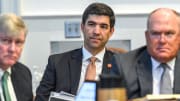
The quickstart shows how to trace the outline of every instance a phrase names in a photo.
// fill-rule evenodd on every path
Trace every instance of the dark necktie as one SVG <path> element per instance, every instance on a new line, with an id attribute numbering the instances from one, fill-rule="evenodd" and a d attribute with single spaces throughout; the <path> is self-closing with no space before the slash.
<path id="1" fill-rule="evenodd" d="M 90 60 L 90 62 L 87 67 L 86 73 L 85 80 L 95 80 L 96 74 L 96 67 L 95 62 L 97 58 L 96 57 L 92 57 L 88 60 Z"/>
<path id="2" fill-rule="evenodd" d="M 167 64 L 163 63 L 162 62 L 161 66 L 163 69 L 164 70 L 161 77 L 160 86 L 160 94 L 172 94 L 173 93 L 171 85 L 171 81 L 169 71 L 170 68 Z"/>
<path id="3" fill-rule="evenodd" d="M 2 77 L 2 85 L 4 97 L 5 101 L 11 101 L 11 100 L 8 87 L 7 81 L 9 74 L 7 71 L 5 71 Z"/>

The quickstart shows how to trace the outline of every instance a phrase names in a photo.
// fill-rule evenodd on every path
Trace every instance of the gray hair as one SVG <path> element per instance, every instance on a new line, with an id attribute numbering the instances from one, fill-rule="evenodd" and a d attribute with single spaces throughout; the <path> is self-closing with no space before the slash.
<path id="1" fill-rule="evenodd" d="M 20 36 L 18 35 L 22 32 L 24 32 L 25 36 L 27 35 L 27 28 L 24 22 L 21 17 L 18 16 L 12 13 L 6 13 L 8 14 L 4 14 L 0 15 L 0 32 L 1 32 L 7 35 L 8 36 L 13 37 Z"/>
<path id="2" fill-rule="evenodd" d="M 179 26 L 180 26 L 180 14 L 176 11 L 170 8 L 158 8 L 156 9 L 149 14 L 148 16 L 147 25 L 147 30 L 149 28 L 150 24 L 151 16 L 155 13 L 161 10 L 166 10 L 168 12 L 172 12 L 177 18 Z"/>

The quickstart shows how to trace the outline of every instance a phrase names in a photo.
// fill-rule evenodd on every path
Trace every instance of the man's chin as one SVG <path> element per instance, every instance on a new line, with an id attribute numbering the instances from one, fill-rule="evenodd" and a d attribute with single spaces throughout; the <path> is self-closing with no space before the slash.
<path id="1" fill-rule="evenodd" d="M 9 61 L 5 63 L 8 67 L 9 67 L 15 64 L 15 61 Z"/>
<path id="2" fill-rule="evenodd" d="M 158 59 L 159 61 L 164 63 L 170 61 L 171 59 L 169 56 L 165 55 L 161 55 L 157 57 L 159 58 Z"/>

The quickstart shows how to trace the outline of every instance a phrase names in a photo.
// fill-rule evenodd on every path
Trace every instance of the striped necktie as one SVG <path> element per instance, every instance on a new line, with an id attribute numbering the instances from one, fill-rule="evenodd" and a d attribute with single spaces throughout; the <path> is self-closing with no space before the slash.
<path id="1" fill-rule="evenodd" d="M 161 77 L 160 86 L 160 94 L 172 94 L 173 93 L 171 85 L 171 81 L 169 71 L 170 68 L 167 64 L 163 63 L 162 62 L 161 66 L 163 69 L 164 70 Z"/>
<path id="2" fill-rule="evenodd" d="M 2 85 L 4 97 L 5 101 L 11 101 L 11 100 L 8 87 L 7 81 L 9 74 L 7 71 L 5 71 L 2 77 Z"/>
<path id="3" fill-rule="evenodd" d="M 90 63 L 88 64 L 86 73 L 85 80 L 95 80 L 96 74 L 96 68 L 95 61 L 98 59 L 96 57 L 92 57 L 88 60 L 90 60 Z"/>

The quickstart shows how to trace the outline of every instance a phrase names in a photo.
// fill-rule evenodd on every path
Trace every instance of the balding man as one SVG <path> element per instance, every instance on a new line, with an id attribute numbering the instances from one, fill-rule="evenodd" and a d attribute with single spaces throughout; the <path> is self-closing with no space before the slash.
<path id="1" fill-rule="evenodd" d="M 138 49 L 132 51 L 126 54 L 122 55 L 115 55 L 113 66 L 118 66 L 121 75 L 126 84 L 127 88 L 127 94 L 129 99 L 140 97 L 142 97 L 148 94 L 165 94 L 180 93 L 180 85 L 179 87 L 180 81 L 180 51 L 179 53 L 180 45 L 180 19 L 178 13 L 174 10 L 167 8 L 159 8 L 150 13 L 150 14 L 148 18 L 147 25 L 147 29 L 145 32 L 146 41 L 147 45 Z"/>

